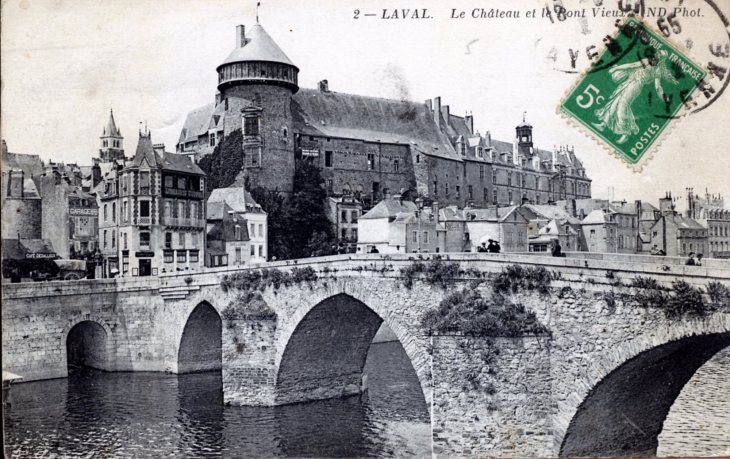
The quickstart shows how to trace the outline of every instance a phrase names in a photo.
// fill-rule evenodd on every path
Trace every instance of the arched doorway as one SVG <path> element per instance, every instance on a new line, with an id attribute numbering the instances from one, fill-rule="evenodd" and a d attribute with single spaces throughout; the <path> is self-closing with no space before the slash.
<path id="1" fill-rule="evenodd" d="M 217 311 L 207 302 L 203 302 L 196 307 L 189 316 L 182 334 L 178 356 L 178 374 L 217 370 L 222 370 L 222 321 Z"/>
<path id="2" fill-rule="evenodd" d="M 66 345 L 67 363 L 68 367 L 73 369 L 84 368 L 91 368 L 103 370 L 109 370 L 109 358 L 107 350 L 107 342 L 108 338 L 106 330 L 102 326 L 96 322 L 87 320 L 76 324 L 69 332 L 66 339 Z"/>
<path id="3" fill-rule="evenodd" d="M 730 332 L 700 336 L 693 336 L 661 345 L 640 353 L 610 373 L 594 387 L 579 407 L 568 428 L 560 449 L 560 457 L 656 456 L 658 439 L 668 412 L 685 385 L 700 367 L 722 349 L 730 345 Z"/>

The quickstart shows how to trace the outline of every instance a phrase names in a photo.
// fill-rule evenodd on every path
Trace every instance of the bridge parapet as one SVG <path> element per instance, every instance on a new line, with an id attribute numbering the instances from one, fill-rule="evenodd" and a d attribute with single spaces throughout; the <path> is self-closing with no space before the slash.
<path id="1" fill-rule="evenodd" d="M 420 256 L 413 254 L 382 254 L 342 255 L 276 262 L 240 267 L 209 268 L 194 272 L 161 274 L 160 279 L 160 291 L 163 297 L 179 300 L 198 288 L 219 285 L 224 276 L 247 270 L 272 269 L 291 270 L 295 268 L 311 267 L 321 275 L 336 278 L 344 277 L 355 278 L 400 278 L 400 271 L 416 262 L 428 262 L 438 259 L 447 262 L 459 263 L 463 269 L 476 269 L 485 273 L 499 273 L 506 265 L 541 266 L 560 274 L 560 280 L 593 284 L 621 281 L 629 282 L 637 276 L 649 276 L 655 278 L 661 286 L 670 287 L 675 280 L 683 280 L 696 287 L 704 286 L 711 281 L 730 282 L 730 261 L 714 260 L 711 265 L 699 266 L 685 266 L 682 258 L 611 254 L 586 254 L 591 256 L 586 258 L 579 251 L 564 258 L 557 258 L 531 253 L 511 253 L 499 254 L 465 253 L 425 254 Z"/>

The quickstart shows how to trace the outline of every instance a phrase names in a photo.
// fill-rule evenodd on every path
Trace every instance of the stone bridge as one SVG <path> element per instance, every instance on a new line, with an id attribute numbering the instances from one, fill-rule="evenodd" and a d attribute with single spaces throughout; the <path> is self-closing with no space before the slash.
<path id="1" fill-rule="evenodd" d="M 636 290 L 629 285 L 635 276 L 651 277 L 665 287 L 680 279 L 699 288 L 714 280 L 730 287 L 730 264 L 711 259 L 702 267 L 684 266 L 680 259 L 596 254 L 569 254 L 567 259 L 524 254 L 445 254 L 451 262 L 486 273 L 500 272 L 506 265 L 543 266 L 555 274 L 550 293 L 516 292 L 513 299 L 533 310 L 549 334 L 516 338 L 431 335 L 420 326 L 421 317 L 461 285 L 474 284 L 472 279 L 458 279 L 446 290 L 420 279 L 407 289 L 400 271 L 415 261 L 407 255 L 390 257 L 374 254 L 270 263 L 265 266 L 283 271 L 312 266 L 318 279 L 265 288 L 259 295 L 222 284 L 224 276 L 245 270 L 221 268 L 144 278 L 3 285 L 3 367 L 30 380 L 67 377 L 70 360 L 109 371 L 149 371 L 177 373 L 222 369 L 225 403 L 248 405 L 276 405 L 357 394 L 368 387 L 363 368 L 371 341 L 383 322 L 395 333 L 409 358 L 431 412 L 433 452 L 442 456 L 607 456 L 654 455 L 666 414 L 684 386 L 699 367 L 730 342 L 730 310 L 716 310 L 700 318 L 666 318 L 662 311 L 642 307 L 633 300 Z M 479 288 L 488 289 L 488 279 Z"/>

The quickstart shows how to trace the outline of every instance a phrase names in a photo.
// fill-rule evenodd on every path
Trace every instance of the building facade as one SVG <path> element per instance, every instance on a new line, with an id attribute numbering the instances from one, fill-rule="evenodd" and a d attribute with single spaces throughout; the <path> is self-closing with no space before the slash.
<path id="1" fill-rule="evenodd" d="M 242 266 L 250 263 L 250 240 L 248 234 L 248 225 L 245 219 L 241 218 L 226 202 L 213 202 L 207 204 L 207 220 L 205 266 L 210 267 L 229 266 Z"/>
<path id="2" fill-rule="evenodd" d="M 676 211 L 673 198 L 669 192 L 661 199 L 656 221 L 649 230 L 651 240 L 652 253 L 660 253 L 669 256 L 687 256 L 691 253 L 707 255 L 709 247 L 708 230 L 699 223 L 693 219 L 682 215 Z"/>
<path id="3" fill-rule="evenodd" d="M 725 202 L 723 197 L 719 195 L 713 195 L 707 192 L 702 196 L 695 194 L 691 188 L 687 188 L 687 200 L 688 204 L 687 217 L 693 219 L 708 230 L 708 250 L 706 255 L 715 258 L 730 258 L 730 210 L 725 210 Z"/>
<path id="4" fill-rule="evenodd" d="M 299 88 L 298 69 L 257 22 L 248 33 L 242 25 L 237 27 L 235 49 L 217 69 L 219 82 L 214 103 L 189 112 L 176 151 L 197 159 L 211 152 L 221 137 L 237 129 L 242 131 L 243 175 L 251 186 L 262 186 L 285 193 L 291 192 L 296 160 L 308 160 L 320 166 L 330 196 L 357 198 L 366 212 L 389 194 L 401 194 L 410 199 L 419 195 L 448 205 L 483 207 L 490 205 L 520 205 L 524 202 L 543 204 L 562 199 L 588 198 L 591 194 L 591 182 L 573 149 L 566 147 L 544 150 L 533 146 L 533 127 L 524 121 L 517 126 L 513 142 L 503 142 L 474 131 L 473 116 L 455 116 L 447 105 L 442 106 L 440 97 L 421 103 L 337 93 L 330 90 L 327 80 L 322 80 L 316 89 Z"/>
<path id="5" fill-rule="evenodd" d="M 128 162 L 114 161 L 103 176 L 103 180 L 96 189 L 100 207 L 99 241 L 103 255 L 106 259 L 106 275 L 147 276 L 165 272 L 195 269 L 204 266 L 205 230 L 205 180 L 203 171 L 187 157 L 164 152 L 164 145 L 152 145 L 151 134 L 140 132 L 138 144 L 134 158 Z"/>
<path id="6" fill-rule="evenodd" d="M 268 216 L 247 190 L 243 187 L 215 188 L 211 193 L 208 199 L 208 204 L 213 205 L 217 203 L 225 203 L 237 214 L 240 221 L 245 222 L 248 226 L 248 254 L 242 258 L 250 263 L 265 263 L 268 259 Z M 233 262 L 229 258 L 229 263 Z"/>

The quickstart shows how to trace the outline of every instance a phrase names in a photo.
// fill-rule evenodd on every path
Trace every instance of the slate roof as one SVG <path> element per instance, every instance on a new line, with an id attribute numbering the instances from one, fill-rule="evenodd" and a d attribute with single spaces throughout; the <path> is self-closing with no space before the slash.
<path id="1" fill-rule="evenodd" d="M 168 170 L 190 174 L 205 175 L 205 172 L 187 156 L 168 152 L 164 152 L 161 165 L 164 170 Z"/>
<path id="2" fill-rule="evenodd" d="M 181 133 L 179 143 L 185 143 L 198 140 L 198 136 L 207 133 L 211 118 L 216 108 L 215 103 L 211 103 L 209 104 L 189 112 L 187 116 Z"/>
<path id="3" fill-rule="evenodd" d="M 359 218 L 362 219 L 373 219 L 397 217 L 398 213 L 404 213 L 413 212 L 418 209 L 414 202 L 404 200 L 401 202 L 398 198 L 384 199 L 380 202 L 364 215 Z"/>
<path id="4" fill-rule="evenodd" d="M 256 23 L 247 31 L 246 42 L 245 46 L 234 49 L 219 67 L 227 64 L 236 62 L 261 61 L 281 63 L 296 67 L 263 28 L 260 24 Z"/>
<path id="5" fill-rule="evenodd" d="M 675 222 L 679 228 L 688 229 L 696 229 L 701 230 L 706 228 L 699 223 L 693 219 L 680 215 L 682 214 L 677 214 L 673 217 Z"/>
<path id="6" fill-rule="evenodd" d="M 305 135 L 345 138 L 373 142 L 396 143 L 407 144 L 419 151 L 430 155 L 462 161 L 454 149 L 446 136 L 437 129 L 430 110 L 422 103 L 362 96 L 302 88 L 293 97 L 292 107 L 295 132 Z"/>
<path id="7" fill-rule="evenodd" d="M 606 218 L 605 212 L 601 209 L 597 209 L 592 211 L 583 219 L 581 223 L 585 225 L 586 224 L 599 224 L 610 223 Z"/>
<path id="8" fill-rule="evenodd" d="M 516 206 L 510 206 L 506 207 L 491 207 L 484 209 L 465 209 L 463 210 L 465 218 L 467 222 L 474 221 L 485 221 L 500 222 L 505 221 L 506 218 L 519 208 Z M 526 220 L 528 219 L 521 215 Z"/>
<path id="9" fill-rule="evenodd" d="M 223 220 L 227 216 L 227 212 L 233 209 L 224 201 L 217 202 L 210 202 L 206 207 L 206 216 L 208 220 Z"/>
<path id="10" fill-rule="evenodd" d="M 557 219 L 566 221 L 571 224 L 580 224 L 580 220 L 572 216 L 559 206 L 551 205 L 539 205 L 527 204 L 522 206 L 532 211 L 539 217 L 549 220 Z"/>
<path id="11" fill-rule="evenodd" d="M 232 209 L 238 213 L 255 212 L 259 213 L 264 213 L 260 206 L 253 198 L 249 192 L 243 187 L 230 187 L 228 188 L 218 188 L 213 190 L 207 201 L 209 205 L 218 202 L 224 202 L 229 205 Z"/>
<path id="12" fill-rule="evenodd" d="M 140 134 L 135 155 L 128 167 L 140 167 L 145 159 L 151 168 L 160 167 L 165 170 L 191 174 L 206 175 L 188 156 L 165 152 L 160 154 L 155 151 L 152 144 L 151 135 Z"/>
<path id="13" fill-rule="evenodd" d="M 117 127 L 113 115 L 113 111 L 110 110 L 110 116 L 107 124 L 103 130 L 103 136 L 108 136 L 121 137 L 121 131 Z"/>

